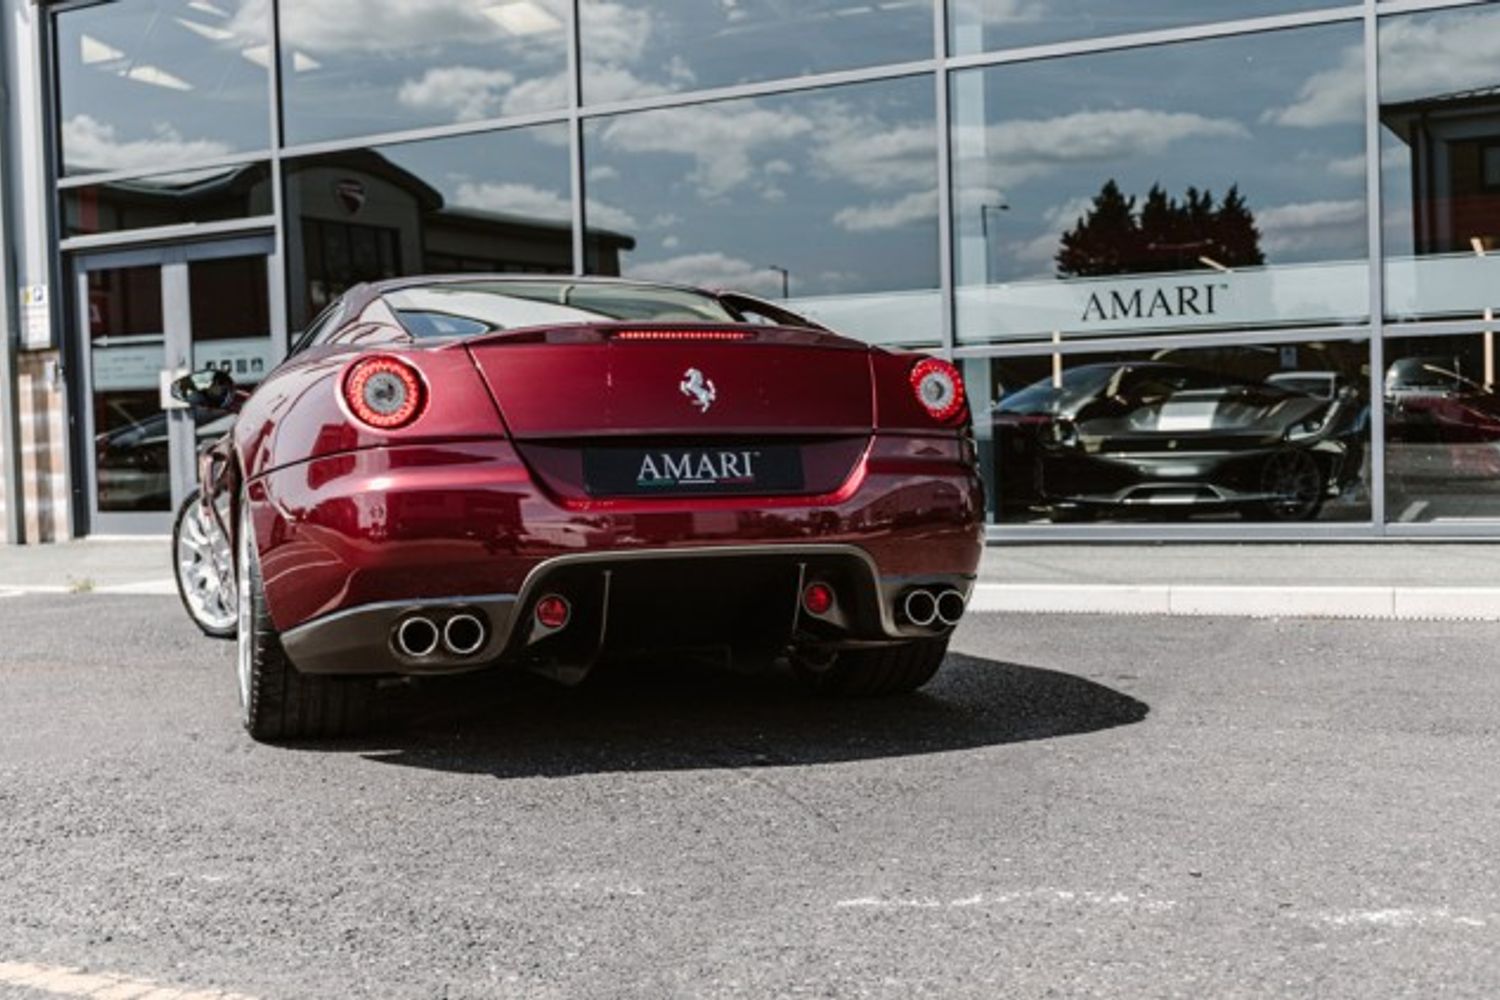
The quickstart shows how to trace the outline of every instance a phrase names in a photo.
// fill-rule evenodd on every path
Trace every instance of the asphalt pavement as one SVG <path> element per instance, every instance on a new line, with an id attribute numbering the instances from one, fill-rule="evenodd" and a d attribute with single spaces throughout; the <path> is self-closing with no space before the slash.
<path id="1" fill-rule="evenodd" d="M 848 704 L 807 698 L 784 676 L 750 676 L 685 659 L 622 666 L 574 692 L 522 677 L 473 678 L 388 693 L 406 707 L 403 726 L 380 738 L 319 746 L 256 746 L 237 729 L 230 645 L 200 638 L 171 597 L 92 594 L 0 597 L 0 997 L 178 998 L 1153 997 L 1490 998 L 1500 994 L 1500 685 L 1494 624 L 976 614 L 961 627 L 946 668 L 922 696 Z"/>

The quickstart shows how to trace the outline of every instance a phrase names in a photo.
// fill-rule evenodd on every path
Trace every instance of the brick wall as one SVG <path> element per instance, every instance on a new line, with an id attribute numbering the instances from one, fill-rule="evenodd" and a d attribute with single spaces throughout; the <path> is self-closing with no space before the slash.
<path id="1" fill-rule="evenodd" d="M 60 379 L 53 379 L 58 359 L 57 351 L 20 353 L 17 369 L 17 392 L 21 446 L 21 480 L 24 504 L 26 542 L 33 544 L 67 540 L 71 537 L 70 498 L 64 401 Z"/>

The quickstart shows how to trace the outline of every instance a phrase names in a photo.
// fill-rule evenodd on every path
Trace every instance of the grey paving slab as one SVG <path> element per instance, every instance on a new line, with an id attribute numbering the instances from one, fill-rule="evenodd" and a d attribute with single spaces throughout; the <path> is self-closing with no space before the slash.
<path id="1" fill-rule="evenodd" d="M 170 542 L 160 539 L 137 541 L 77 541 L 46 545 L 10 546 L 0 545 L 0 588 L 56 588 L 83 590 L 169 579 L 172 574 Z"/>

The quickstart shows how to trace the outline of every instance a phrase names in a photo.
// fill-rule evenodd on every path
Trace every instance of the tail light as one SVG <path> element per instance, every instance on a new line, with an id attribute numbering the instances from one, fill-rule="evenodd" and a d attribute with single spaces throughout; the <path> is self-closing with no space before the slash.
<path id="1" fill-rule="evenodd" d="M 910 375 L 910 383 L 919 402 L 936 421 L 945 423 L 951 421 L 963 411 L 965 394 L 962 378 L 957 368 L 949 362 L 933 358 L 920 360 L 912 369 Z"/>
<path id="2" fill-rule="evenodd" d="M 362 359 L 350 367 L 344 379 L 344 395 L 351 412 L 362 422 L 374 428 L 385 430 L 395 429 L 411 423 L 420 413 L 425 403 L 425 392 L 422 380 L 413 366 L 396 358 L 382 356 Z"/>

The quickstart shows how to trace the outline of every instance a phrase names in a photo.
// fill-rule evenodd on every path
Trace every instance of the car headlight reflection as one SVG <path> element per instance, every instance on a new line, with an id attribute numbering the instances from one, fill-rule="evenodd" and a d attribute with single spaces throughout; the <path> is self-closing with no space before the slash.
<path id="1" fill-rule="evenodd" d="M 1289 428 L 1285 435 L 1285 439 L 1289 442 L 1304 441 L 1318 436 L 1326 429 L 1333 409 L 1329 408 L 1314 414 Z"/>

